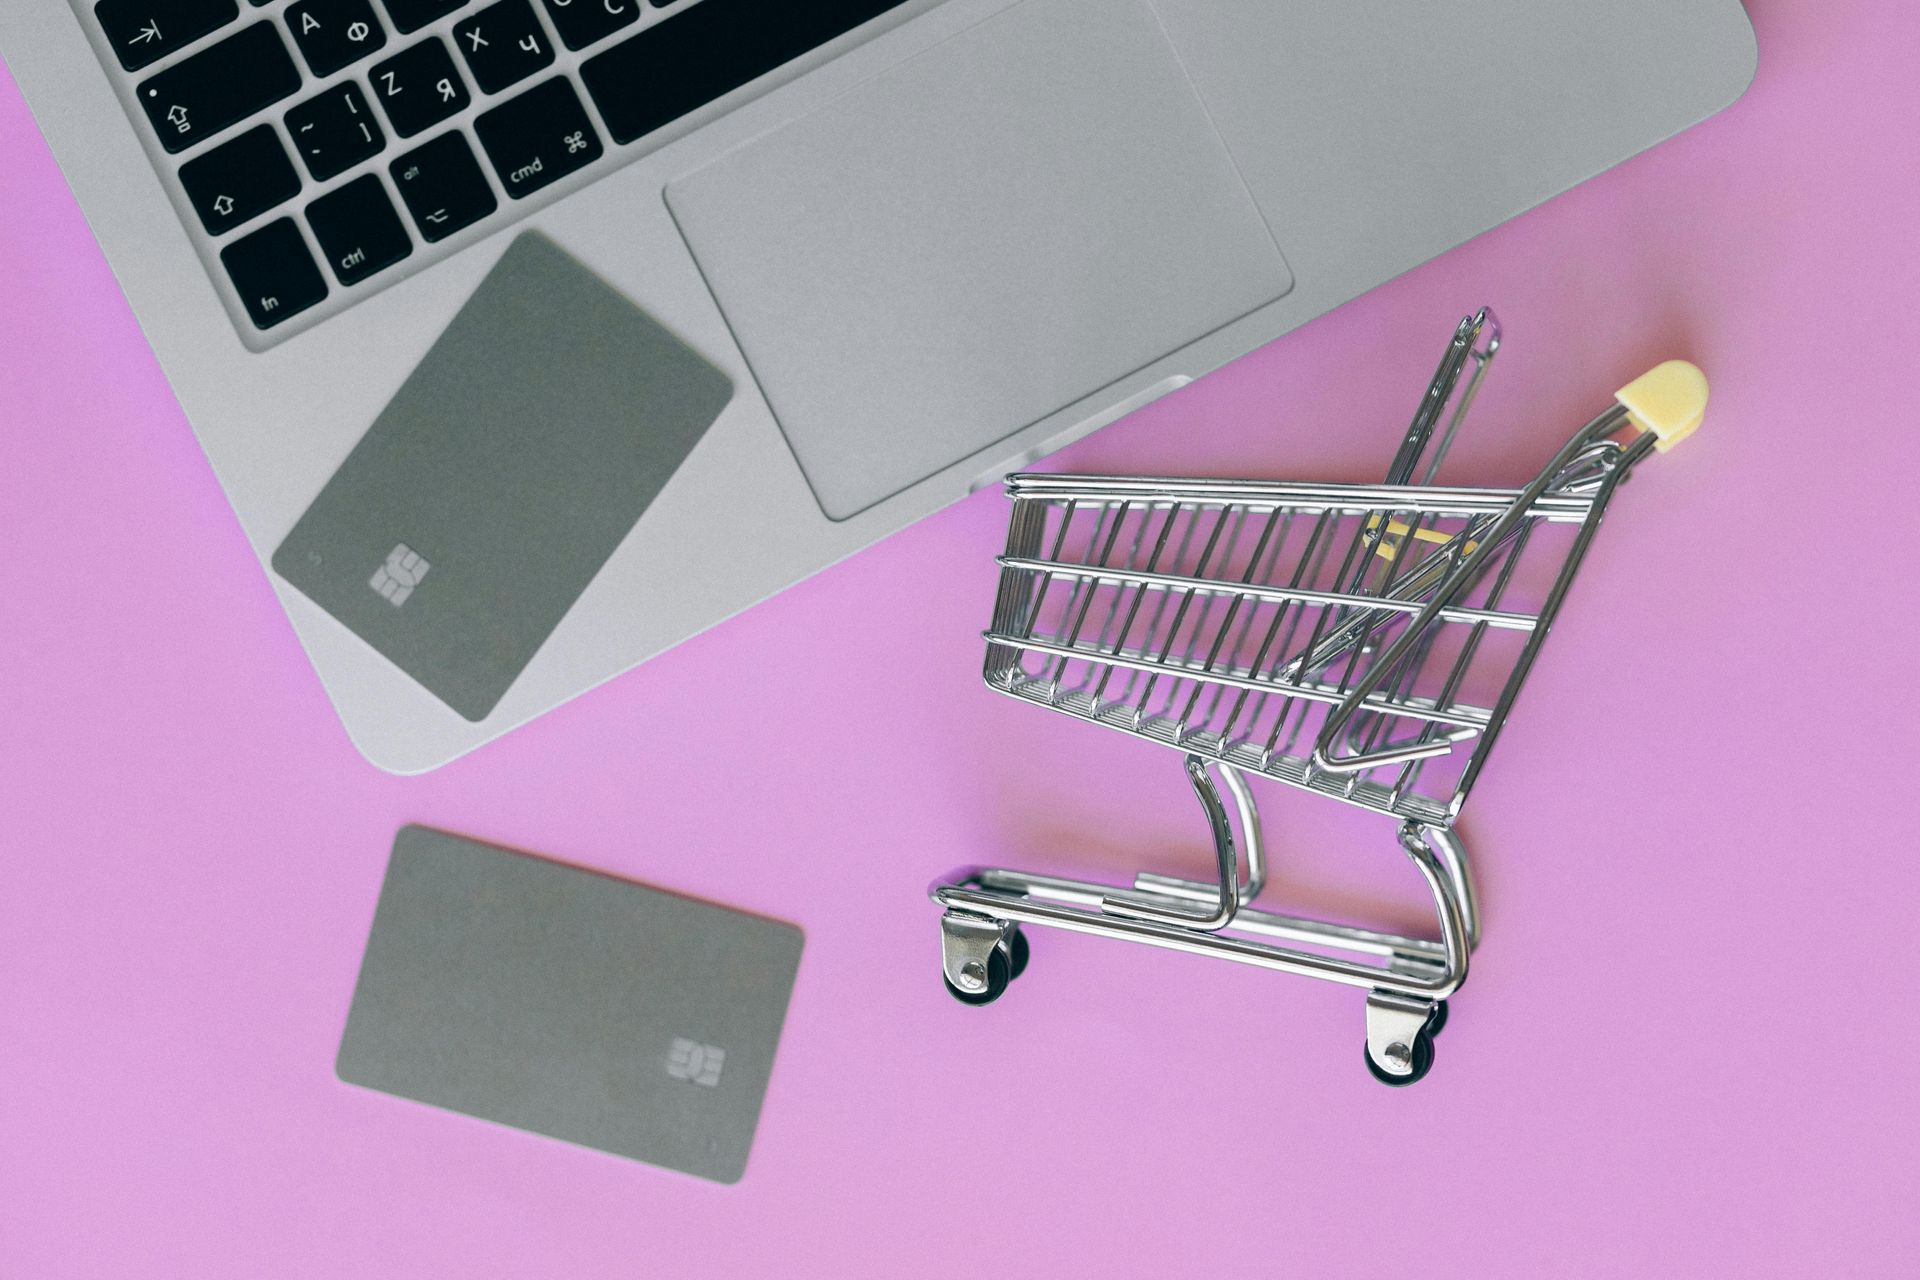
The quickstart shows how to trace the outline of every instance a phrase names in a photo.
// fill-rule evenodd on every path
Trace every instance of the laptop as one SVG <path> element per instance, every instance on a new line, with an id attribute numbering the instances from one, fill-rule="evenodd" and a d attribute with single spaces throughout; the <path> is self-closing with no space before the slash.
<path id="1" fill-rule="evenodd" d="M 1714 113 L 1741 95 L 1756 69 L 1753 31 L 1737 0 L 1482 0 L 1470 5 L 1292 0 L 0 0 L 4 53 L 355 745 L 396 773 L 434 768 L 806 576 Z"/>

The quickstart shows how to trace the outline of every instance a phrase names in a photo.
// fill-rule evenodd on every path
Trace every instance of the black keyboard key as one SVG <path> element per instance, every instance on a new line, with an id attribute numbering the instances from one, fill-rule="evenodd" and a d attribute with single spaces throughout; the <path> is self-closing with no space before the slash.
<path id="1" fill-rule="evenodd" d="M 302 182 L 271 126 L 260 125 L 181 165 L 179 179 L 208 233 L 218 236 L 297 194 Z"/>
<path id="2" fill-rule="evenodd" d="M 464 109 L 471 99 L 443 42 L 436 37 L 427 39 L 372 67 L 371 86 L 397 133 L 404 138 L 418 134 Z"/>
<path id="3" fill-rule="evenodd" d="M 555 54 L 528 0 L 502 0 L 457 23 L 453 30 L 455 42 L 465 58 L 476 83 L 483 92 L 495 93 L 551 65 Z"/>
<path id="4" fill-rule="evenodd" d="M 222 260 L 254 325 L 264 331 L 323 300 L 329 291 L 293 219 L 283 217 L 225 247 L 221 252 Z"/>
<path id="5" fill-rule="evenodd" d="M 387 37 L 368 0 L 300 0 L 286 10 L 285 21 L 314 75 L 324 77 L 385 46 Z"/>
<path id="6" fill-rule="evenodd" d="M 477 117 L 474 125 L 482 145 L 511 197 L 519 199 L 589 164 L 602 154 L 603 147 L 569 81 L 556 77 Z"/>
<path id="7" fill-rule="evenodd" d="M 389 167 L 396 186 L 424 240 L 436 243 L 496 211 L 497 200 L 466 139 L 457 131 L 446 134 L 394 160 Z"/>
<path id="8" fill-rule="evenodd" d="M 308 221 L 333 271 L 343 285 L 352 285 L 409 256 L 412 243 L 377 176 L 369 173 L 310 203 L 307 212 Z"/>
<path id="9" fill-rule="evenodd" d="M 403 33 L 410 33 L 461 7 L 467 0 L 383 0 L 384 5 L 397 30 Z"/>
<path id="10" fill-rule="evenodd" d="M 261 21 L 163 71 L 139 85 L 138 98 L 168 153 L 178 152 L 300 89 L 301 78 L 273 22 Z"/>
<path id="11" fill-rule="evenodd" d="M 581 75 L 617 143 L 631 142 L 897 6 L 903 0 L 803 0 L 769 5 L 762 0 L 707 0 L 650 27 L 582 64 Z"/>
<path id="12" fill-rule="evenodd" d="M 543 0 L 547 12 L 566 47 L 571 50 L 578 50 L 637 21 L 640 15 L 640 0 Z"/>
<path id="13" fill-rule="evenodd" d="M 356 83 L 348 80 L 289 110 L 284 118 L 288 132 L 314 179 L 324 181 L 381 151 L 386 139 Z"/>
<path id="14" fill-rule="evenodd" d="M 128 71 L 138 70 L 237 18 L 239 10 L 234 0 L 101 0 L 93 7 L 96 17 L 122 67 Z"/>

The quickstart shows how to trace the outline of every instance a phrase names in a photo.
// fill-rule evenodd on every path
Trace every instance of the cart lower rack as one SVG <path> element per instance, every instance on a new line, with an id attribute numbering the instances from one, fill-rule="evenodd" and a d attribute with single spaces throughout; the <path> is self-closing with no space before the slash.
<path id="1" fill-rule="evenodd" d="M 996 1000 L 1027 964 L 1026 924 L 1125 939 L 1365 988 L 1367 1067 L 1384 1083 L 1409 1084 L 1426 1075 L 1449 998 L 1463 983 L 1480 928 L 1465 845 L 1452 829 L 1617 487 L 1649 452 L 1667 450 L 1700 424 L 1707 385 L 1696 367 L 1671 361 L 1638 378 L 1564 444 L 1529 485 L 1517 490 L 1440 487 L 1432 482 L 1500 342 L 1498 322 L 1485 309 L 1461 322 L 1381 485 L 1022 475 L 1007 480 L 1013 511 L 986 656 L 985 681 L 996 691 L 1178 750 L 1208 822 L 1218 869 L 1212 884 L 1143 872 L 1126 889 L 1006 869 L 973 869 L 931 889 L 942 915 L 944 980 L 955 998 L 973 1005 Z M 1266 885 L 1267 858 L 1249 776 L 1260 776 L 1401 819 L 1398 839 L 1435 899 L 1438 938 L 1415 938 L 1269 912 L 1251 905 Z"/>

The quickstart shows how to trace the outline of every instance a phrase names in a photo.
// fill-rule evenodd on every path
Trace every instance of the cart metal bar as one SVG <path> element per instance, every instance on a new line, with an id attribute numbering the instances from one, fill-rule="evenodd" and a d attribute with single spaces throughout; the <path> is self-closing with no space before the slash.
<path id="1" fill-rule="evenodd" d="M 1477 580 L 1478 574 L 1546 490 L 1600 441 L 1626 424 L 1627 409 L 1617 402 L 1577 431 L 1495 522 L 1480 545 L 1432 595 L 1416 617 L 1367 669 L 1345 699 L 1322 725 L 1312 753 L 1315 765 L 1333 772 L 1354 772 L 1439 755 L 1451 750 L 1452 743 L 1428 743 L 1342 756 L 1336 750 L 1354 714 L 1374 702 L 1378 689 L 1395 672 L 1435 619 Z M 1585 521 L 1542 608 L 1541 617 L 1552 617 L 1597 526 L 1597 521 Z M 1526 675 L 1536 645 L 1529 645 L 1510 675 L 1494 712 L 1502 716 Z M 1616 445 L 1623 457 L 1610 476 L 1609 491 L 1632 463 Z M 1644 435 L 1634 445 L 1641 457 L 1651 446 Z M 1602 508 L 1589 499 L 1589 513 Z"/>
<path id="2" fill-rule="evenodd" d="M 1319 669 L 1352 650 L 1356 644 L 1380 619 L 1377 609 L 1392 610 L 1402 603 L 1413 605 L 1408 611 L 1417 613 L 1425 592 L 1442 580 L 1447 572 L 1458 566 L 1462 554 L 1478 543 L 1478 535 L 1486 526 L 1471 518 L 1446 544 L 1399 578 L 1393 579 L 1387 589 L 1377 596 L 1366 597 L 1366 607 L 1331 633 L 1310 651 L 1288 665 L 1287 674 Z M 1526 631 L 1534 629 L 1533 615 L 1511 615 L 1527 619 Z M 1451 621 L 1463 620 L 1451 611 L 1442 618 Z M 1410 527 L 1405 539 L 1413 539 Z"/>
<path id="3" fill-rule="evenodd" d="M 1016 556 L 1000 556 L 997 562 L 1005 568 L 1048 573 L 1057 577 L 1080 577 L 1100 582 L 1196 591 L 1224 597 L 1238 596 L 1272 602 L 1290 601 L 1419 615 L 1427 602 L 1420 599 L 1401 599 L 1291 587 L 1262 586 L 1249 582 L 1227 582 L 1184 575 L 1159 573 Z M 1537 620 L 1530 614 L 1451 606 L 1437 615 L 1447 621 L 1485 624 L 1504 630 L 1533 631 Z"/>
<path id="4" fill-rule="evenodd" d="M 1339 706 L 1353 696 L 1341 688 L 1307 683 L 1282 683 L 1182 666 L 1175 663 L 1119 656 L 1100 649 L 1074 648 L 1036 639 L 989 631 L 984 636 L 988 643 L 1051 655 L 1113 663 L 1154 675 L 1169 676 L 1258 692 L 1267 692 Z M 1364 704 L 1368 709 L 1477 733 L 1490 723 L 1491 711 L 1462 705 L 1443 712 L 1419 704 L 1422 700 L 1395 702 L 1382 695 L 1370 695 Z M 1057 676 L 1044 682 L 1057 683 Z"/>
<path id="5" fill-rule="evenodd" d="M 1492 719 L 1482 740 L 1481 749 L 1468 763 L 1456 787 L 1462 794 L 1473 785 L 1484 765 L 1488 749 L 1499 732 L 1538 654 L 1538 643 L 1530 643 L 1521 653 L 1492 712 Z M 1549 590 L 1542 606 L 1542 616 L 1551 618 L 1556 614 L 1599 528 L 1598 514 L 1579 530 L 1565 556 L 1562 570 Z M 1610 494 L 1631 472 L 1633 466 L 1655 449 L 1655 436 L 1647 431 L 1620 449 L 1618 460 L 1596 488 L 1596 512 L 1603 512 Z"/>
<path id="6" fill-rule="evenodd" d="M 1191 954 L 1217 957 L 1272 970 L 1328 980 L 1351 986 L 1419 996 L 1432 1000 L 1445 999 L 1458 989 L 1465 975 L 1446 971 L 1432 977 L 1253 942 L 1229 935 L 1190 930 L 1143 920 L 1125 919 L 1077 907 L 1010 898 L 1000 894 L 955 887 L 940 889 L 933 900 L 947 910 L 973 913 L 1018 924 L 1038 924 L 1087 934 L 1134 941 Z"/>
<path id="7" fill-rule="evenodd" d="M 1062 689 L 1059 682 L 1045 675 L 1003 678 L 991 686 L 1006 694 L 1091 721 L 1129 729 L 1142 736 L 1230 765 L 1333 793 L 1328 788 L 1350 787 L 1357 775 L 1317 772 L 1308 755 L 1273 747 L 1261 748 L 1247 741 L 1230 739 L 1217 729 L 1181 730 L 1178 717 L 1166 712 L 1146 714 L 1116 698 L 1096 707 L 1092 695 L 1083 689 Z M 1412 812 L 1368 806 L 1417 821 L 1443 823 L 1449 820 L 1444 807 L 1424 798 L 1421 810 Z M 1428 712 L 1440 705 L 1435 699 L 1413 695 L 1400 705 Z M 1467 737 L 1475 731 L 1455 725 L 1448 731 Z M 1337 687 L 1319 686 L 1330 699 L 1340 696 Z M 1290 692 L 1282 686 L 1269 691 L 1284 699 Z M 1375 793 L 1385 797 L 1389 788 L 1378 786 Z M 1458 713 L 1463 707 L 1456 704 L 1447 710 Z"/>
<path id="8" fill-rule="evenodd" d="M 1208 819 L 1216 853 L 1217 877 L 1208 910 L 1198 911 L 1148 895 L 1109 894 L 1099 905 L 1107 913 L 1211 932 L 1227 927 L 1250 895 L 1238 880 L 1236 849 L 1225 806 L 1206 771 L 1208 760 L 1190 754 L 1184 763 L 1190 784 Z M 1253 814 L 1250 793 L 1242 785 L 1233 788 L 1234 799 L 1239 806 L 1244 829 L 1258 833 L 1258 820 Z M 1237 775 L 1230 765 L 1219 764 L 1222 775 L 1237 781 Z M 1253 879 L 1256 866 L 1251 860 L 1249 880 Z"/>
<path id="9" fill-rule="evenodd" d="M 1465 982 L 1471 948 L 1464 909 L 1456 894 L 1454 873 L 1418 838 L 1402 842 L 1433 894 L 1441 936 L 1438 943 L 1253 912 L 1242 913 L 1249 918 L 1265 917 L 1246 930 L 1280 938 L 1308 934 L 1296 940 L 1396 958 L 1403 953 L 1426 963 L 1396 969 L 1256 942 L 1220 932 L 1208 932 L 1142 919 L 1120 917 L 1069 903 L 1046 902 L 984 887 L 980 872 L 959 883 L 935 885 L 929 896 L 948 912 L 1017 924 L 1035 924 L 1142 943 L 1429 1001 L 1445 1000 Z M 1047 880 L 1073 888 L 1077 899 L 1096 887 L 1078 882 Z M 1037 889 L 1041 878 L 1021 878 Z M 991 873 L 1004 884 L 1009 872 Z"/>
<path id="10" fill-rule="evenodd" d="M 1269 912 L 1248 908 L 1237 914 L 1233 927 L 1241 932 L 1311 943 L 1324 943 L 1361 953 L 1444 964 L 1445 948 L 1440 942 Z M 1136 875 L 1136 890 L 1201 901 L 1211 900 L 1212 885 L 1143 872 Z M 982 874 L 982 882 L 996 888 L 1008 887 Z"/>
<path id="11" fill-rule="evenodd" d="M 1024 474 L 1008 478 L 1007 488 L 1010 498 L 1055 501 L 1073 500 L 1084 505 L 1125 502 L 1140 505 L 1200 503 L 1262 511 L 1277 506 L 1306 511 L 1330 510 L 1366 514 L 1383 511 L 1409 511 L 1461 516 L 1505 514 L 1513 508 L 1515 495 L 1512 489 L 1443 487 L 1397 488 L 1380 485 L 1143 478 L 1049 474 Z M 1585 518 L 1593 503 L 1587 493 L 1542 492 L 1526 509 L 1527 516 L 1558 522 L 1577 522 Z"/>
<path id="12" fill-rule="evenodd" d="M 1463 644 L 1442 687 L 1435 696 L 1435 705 L 1443 708 L 1452 704 L 1485 636 L 1485 628 L 1475 627 Z M 1509 587 L 1535 527 L 1531 524 L 1523 524 L 1514 538 L 1512 549 L 1498 573 L 1486 599 L 1488 608 L 1497 608 Z M 1424 759 L 1405 763 L 1393 786 L 1395 801 L 1409 789 L 1416 785 L 1426 765 Z M 1482 747 L 1488 740 L 1483 736 Z"/>
<path id="13" fill-rule="evenodd" d="M 1399 955 L 1443 963 L 1446 957 L 1443 943 L 1322 921 L 1312 920 L 1246 907 L 1235 917 L 1235 929 L 1308 941 L 1337 936 L 1348 949 L 1382 955 Z M 1480 928 L 1478 905 L 1469 872 L 1465 848 L 1457 833 L 1425 823 L 1409 823 L 1400 828 L 1403 845 L 1409 840 L 1431 843 L 1459 905 L 1469 947 L 1478 946 Z M 1110 891 L 1106 885 L 1005 868 L 978 868 L 965 877 L 984 888 L 1020 895 L 1033 893 L 1082 906 L 1097 907 Z M 1135 891 L 1206 901 L 1213 899 L 1215 886 L 1184 878 L 1140 871 L 1135 877 Z"/>
<path id="14" fill-rule="evenodd" d="M 1474 361 L 1474 371 L 1459 394 L 1439 443 L 1435 447 L 1417 484 L 1431 485 L 1472 405 L 1491 362 L 1500 347 L 1502 328 L 1490 309 L 1484 307 L 1474 315 L 1464 318 L 1430 385 L 1429 391 L 1390 474 L 1388 483 L 1413 482 L 1413 471 L 1431 433 L 1431 423 L 1451 399 L 1466 359 Z M 1487 340 L 1484 349 L 1476 346 L 1484 332 Z M 1406 459 L 1404 474 L 1399 473 L 1400 456 Z M 1430 416 L 1428 424 L 1423 431 L 1421 418 Z"/>

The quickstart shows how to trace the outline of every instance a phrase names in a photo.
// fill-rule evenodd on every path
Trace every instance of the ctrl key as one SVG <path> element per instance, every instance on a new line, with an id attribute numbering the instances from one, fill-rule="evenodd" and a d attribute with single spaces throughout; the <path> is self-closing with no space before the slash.
<path id="1" fill-rule="evenodd" d="M 340 284 L 351 286 L 407 257 L 413 251 L 411 242 L 377 176 L 369 173 L 313 201 L 308 208 L 308 221 Z"/>
<path id="2" fill-rule="evenodd" d="M 281 218 L 223 248 L 220 257 L 255 327 L 264 331 L 317 304 L 326 297 L 329 289 L 292 218 Z"/>

